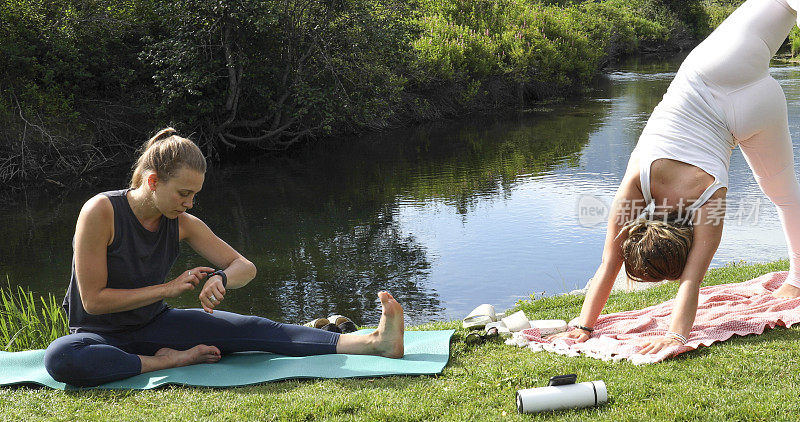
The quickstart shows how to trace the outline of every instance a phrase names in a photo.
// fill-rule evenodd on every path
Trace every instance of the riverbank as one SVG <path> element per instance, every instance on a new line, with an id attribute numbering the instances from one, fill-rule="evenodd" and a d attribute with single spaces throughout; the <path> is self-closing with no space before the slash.
<path id="1" fill-rule="evenodd" d="M 373 379 L 288 381 L 248 387 L 222 390 L 174 387 L 153 391 L 97 391 L 67 392 L 42 389 L 0 388 L 0 411 L 8 420 L 150 420 L 377 420 L 427 421 L 434 420 L 589 420 L 606 421 L 663 420 L 792 420 L 797 413 L 797 366 L 800 361 L 799 328 L 776 328 L 758 336 L 736 337 L 726 342 L 685 354 L 663 363 L 639 367 L 626 363 L 610 363 L 588 358 L 574 358 L 544 353 L 534 353 L 495 342 L 467 347 L 463 342 L 466 333 L 457 321 L 418 326 L 410 329 L 458 329 L 451 344 L 451 360 L 440 377 L 392 377 Z M 603 379 L 608 386 L 610 401 L 604 407 L 537 415 L 516 414 L 514 395 L 517 389 L 544 386 L 551 375 L 576 373 L 582 381 Z M 567 318 L 579 312 L 582 296 L 567 295 L 519 302 L 516 308 L 535 318 Z M 670 283 L 636 293 L 614 293 L 605 311 L 614 312 L 641 308 L 673 298 L 677 285 Z M 710 270 L 703 282 L 708 285 L 748 280 L 767 272 L 788 269 L 786 260 L 772 263 L 748 265 L 737 264 Z"/>
<path id="2" fill-rule="evenodd" d="M 646 52 L 668 52 L 688 49 L 721 21 L 733 7 L 729 1 L 693 1 L 677 3 L 654 0 L 557 1 L 519 0 L 487 1 L 483 0 L 399 2 L 392 0 L 311 3 L 311 9 L 291 0 L 285 8 L 277 2 L 242 1 L 232 5 L 203 0 L 194 5 L 156 0 L 139 1 L 135 8 L 98 0 L 94 7 L 62 7 L 56 4 L 18 1 L 0 10 L 0 69 L 7 71 L 0 85 L 0 136 L 10 147 L 0 151 L 0 181 L 8 186 L 52 180 L 51 185 L 76 183 L 114 164 L 130 162 L 138 146 L 154 131 L 169 124 L 199 143 L 209 158 L 225 162 L 270 152 L 279 154 L 301 143 L 474 114 L 523 110 L 542 100 L 580 95 L 588 82 L 614 59 Z"/>

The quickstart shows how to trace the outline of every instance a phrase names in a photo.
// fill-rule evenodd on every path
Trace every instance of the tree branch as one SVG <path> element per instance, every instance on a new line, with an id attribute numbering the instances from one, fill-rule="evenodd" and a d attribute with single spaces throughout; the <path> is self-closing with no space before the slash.
<path id="1" fill-rule="evenodd" d="M 236 145 L 231 143 L 226 140 L 224 135 L 222 133 L 218 133 L 218 137 L 222 143 L 229 147 L 229 148 L 233 149 L 237 146 Z"/>
<path id="2" fill-rule="evenodd" d="M 267 132 L 260 136 L 256 137 L 242 137 L 228 133 L 224 134 L 226 138 L 239 142 L 246 142 L 250 143 L 259 142 L 272 138 L 276 137 L 284 132 L 299 119 L 295 117 L 279 128 Z"/>

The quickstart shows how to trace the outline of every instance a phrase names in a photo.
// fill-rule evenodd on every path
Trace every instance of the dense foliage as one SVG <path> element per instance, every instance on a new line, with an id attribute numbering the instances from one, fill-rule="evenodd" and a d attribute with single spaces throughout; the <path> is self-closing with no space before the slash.
<path id="1" fill-rule="evenodd" d="M 209 155 L 258 149 L 284 149 L 299 141 L 478 111 L 522 107 L 540 99 L 577 93 L 610 60 L 641 51 L 663 51 L 687 48 L 735 8 L 736 0 L 617 0 L 595 1 L 557 0 L 241 0 L 233 3 L 222 0 L 5 0 L 0 10 L 0 182 L 35 180 L 85 174 L 101 166 L 127 161 L 148 133 L 169 124 L 198 141 Z"/>
<path id="2" fill-rule="evenodd" d="M 159 99 L 159 93 L 153 89 L 147 70 L 137 56 L 144 28 L 137 23 L 142 17 L 134 1 L 111 4 L 103 0 L 74 1 L 70 0 L 39 1 L 31 0 L 6 0 L 0 10 L 0 181 L 32 179 L 46 175 L 84 172 L 94 167 L 108 163 L 116 152 L 113 147 L 127 144 L 130 138 L 149 130 L 153 123 L 144 110 Z"/>

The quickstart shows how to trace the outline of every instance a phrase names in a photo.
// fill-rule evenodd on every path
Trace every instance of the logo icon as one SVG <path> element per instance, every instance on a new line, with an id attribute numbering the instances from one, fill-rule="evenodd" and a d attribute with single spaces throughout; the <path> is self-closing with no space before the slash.
<path id="1" fill-rule="evenodd" d="M 609 207 L 602 199 L 592 195 L 586 195 L 584 194 L 579 197 L 577 204 L 578 225 L 588 228 L 596 226 L 607 221 L 609 212 Z"/>

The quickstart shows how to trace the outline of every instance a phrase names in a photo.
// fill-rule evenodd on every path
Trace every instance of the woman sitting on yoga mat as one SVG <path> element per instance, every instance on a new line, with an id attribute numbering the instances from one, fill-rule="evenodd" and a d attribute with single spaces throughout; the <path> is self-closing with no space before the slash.
<path id="1" fill-rule="evenodd" d="M 796 23 L 798 0 L 748 0 L 734 12 L 685 59 L 663 98 L 650 117 L 633 152 L 611 209 L 601 264 L 593 277 L 584 301 L 577 328 L 561 335 L 581 341 L 588 340 L 624 261 L 628 278 L 640 281 L 680 280 L 668 333 L 647 343 L 639 353 L 655 353 L 666 347 L 685 343 L 696 316 L 699 288 L 721 238 L 731 150 L 739 145 L 761 189 L 776 206 L 788 244 L 790 268 L 787 280 L 773 295 L 780 297 L 800 297 L 800 186 L 795 175 L 792 145 L 789 133 L 786 102 L 781 86 L 769 75 L 769 62 Z"/>
<path id="2" fill-rule="evenodd" d="M 151 371 L 200 363 L 215 363 L 224 354 L 243 351 L 265 351 L 295 356 L 341 353 L 378 355 L 395 358 L 403 357 L 403 308 L 387 291 L 378 293 L 383 309 L 378 329 L 369 335 L 343 335 L 314 328 L 279 323 L 263 318 L 213 310 L 223 301 L 227 290 L 242 287 L 255 277 L 256 267 L 212 232 L 200 219 L 187 213 L 204 182 L 206 161 L 199 148 L 191 141 L 176 135 L 173 129 L 165 129 L 147 142 L 136 164 L 129 189 L 101 193 L 87 201 L 80 213 L 76 226 L 71 280 L 64 302 L 71 334 L 55 340 L 47 349 L 44 365 L 55 380 L 78 386 L 93 386 Z M 217 269 L 197 266 L 166 282 L 166 276 L 179 254 L 179 242 L 184 240 Z M 199 300 L 203 309 L 170 309 L 164 302 L 164 298 L 175 297 L 200 287 Z"/>

